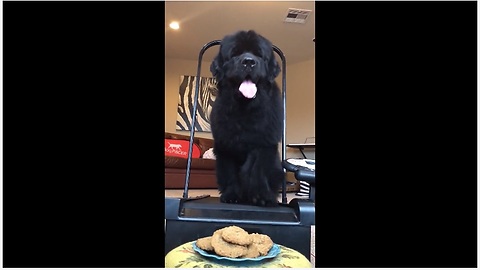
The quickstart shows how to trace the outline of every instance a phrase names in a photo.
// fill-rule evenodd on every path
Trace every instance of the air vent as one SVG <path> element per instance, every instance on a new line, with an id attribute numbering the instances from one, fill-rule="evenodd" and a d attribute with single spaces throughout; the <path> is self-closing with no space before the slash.
<path id="1" fill-rule="evenodd" d="M 285 22 L 290 23 L 295 23 L 304 24 L 306 21 L 309 15 L 312 11 L 303 9 L 289 8 L 286 16 L 284 20 Z"/>

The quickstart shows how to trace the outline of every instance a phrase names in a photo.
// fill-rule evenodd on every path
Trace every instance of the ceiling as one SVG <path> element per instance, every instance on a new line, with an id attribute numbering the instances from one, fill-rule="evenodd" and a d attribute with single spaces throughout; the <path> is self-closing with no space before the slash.
<path id="1" fill-rule="evenodd" d="M 171 58 L 198 61 L 200 49 L 207 43 L 213 40 L 222 39 L 225 35 L 233 33 L 239 30 L 254 30 L 268 39 L 282 50 L 285 55 L 287 63 L 291 64 L 314 59 L 314 44 L 312 40 L 315 36 L 315 1 L 306 2 L 300 1 L 272 1 L 260 2 L 254 1 L 230 2 L 216 1 L 212 2 L 196 1 L 187 2 L 167 1 L 165 5 L 165 50 L 166 58 Z M 312 11 L 304 24 L 285 23 L 284 19 L 287 14 L 288 8 L 308 9 Z M 206 51 L 203 57 L 203 61 L 212 61 L 218 49 L 213 48 Z M 180 21 L 180 30 L 169 29 L 170 21 Z"/>

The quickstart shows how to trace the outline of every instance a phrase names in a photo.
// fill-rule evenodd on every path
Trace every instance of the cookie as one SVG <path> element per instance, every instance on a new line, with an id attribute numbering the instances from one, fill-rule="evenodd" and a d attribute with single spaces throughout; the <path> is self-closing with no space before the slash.
<path id="1" fill-rule="evenodd" d="M 252 244 L 252 236 L 248 234 L 245 230 L 239 227 L 235 226 L 230 226 L 222 229 L 222 238 L 227 242 L 234 244 L 246 246 Z"/>
<path id="2" fill-rule="evenodd" d="M 254 233 L 250 235 L 253 237 L 253 241 L 252 245 L 255 245 L 262 256 L 265 256 L 273 246 L 273 242 L 269 236 L 261 234 Z"/>
<path id="3" fill-rule="evenodd" d="M 260 252 L 258 250 L 257 246 L 254 244 L 252 244 L 248 246 L 247 254 L 242 257 L 245 258 L 256 258 L 260 256 Z"/>
<path id="4" fill-rule="evenodd" d="M 196 241 L 196 245 L 201 249 L 207 251 L 212 251 L 214 250 L 211 244 L 211 241 L 212 237 L 210 236 L 206 237 L 200 238 Z"/>
<path id="5" fill-rule="evenodd" d="M 235 258 L 241 257 L 247 254 L 248 248 L 245 246 L 234 244 L 227 242 L 223 239 L 222 234 L 224 229 L 220 229 L 220 230 L 215 231 L 213 235 L 211 240 L 211 244 L 216 254 L 226 257 Z"/>

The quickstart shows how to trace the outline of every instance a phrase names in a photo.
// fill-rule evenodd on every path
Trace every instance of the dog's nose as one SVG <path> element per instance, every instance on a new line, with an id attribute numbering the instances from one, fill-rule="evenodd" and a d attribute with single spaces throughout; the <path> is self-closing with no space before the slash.
<path id="1" fill-rule="evenodd" d="M 256 65 L 256 61 L 253 58 L 247 57 L 242 60 L 242 61 L 243 66 L 246 67 L 253 67 Z"/>

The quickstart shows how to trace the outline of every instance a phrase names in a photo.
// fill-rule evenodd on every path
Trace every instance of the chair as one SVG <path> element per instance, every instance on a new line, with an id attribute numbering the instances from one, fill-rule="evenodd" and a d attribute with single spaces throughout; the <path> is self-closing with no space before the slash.
<path id="1" fill-rule="evenodd" d="M 296 198 L 287 203 L 286 192 L 286 179 L 282 186 L 282 201 L 275 207 L 263 207 L 248 205 L 221 203 L 219 198 L 207 196 L 188 197 L 188 190 L 194 134 L 195 130 L 192 128 L 190 134 L 190 144 L 184 191 L 182 198 L 165 198 L 165 254 L 176 247 L 193 240 L 210 235 L 217 229 L 232 225 L 240 226 L 250 233 L 268 234 L 274 242 L 294 249 L 310 259 L 311 226 L 315 224 L 315 204 L 313 200 Z M 286 133 L 285 124 L 286 115 L 285 111 L 286 101 L 286 65 L 284 53 L 277 47 L 273 45 L 273 50 L 282 58 L 282 89 L 284 112 L 284 121 L 282 141 L 282 160 L 285 160 L 285 137 Z M 200 52 L 199 57 L 191 127 L 195 126 L 199 87 L 199 83 L 202 57 L 205 51 L 212 46 L 220 45 L 221 40 L 215 40 L 204 45 Z M 297 178 L 304 178 L 303 172 L 298 172 Z"/>
<path id="2" fill-rule="evenodd" d="M 282 165 L 287 171 L 294 172 L 295 177 L 297 180 L 306 182 L 309 186 L 309 192 L 308 196 L 310 201 L 315 201 L 315 164 L 314 160 L 302 159 L 288 159 L 282 161 Z M 311 164 L 307 164 L 307 162 L 310 163 Z"/>

